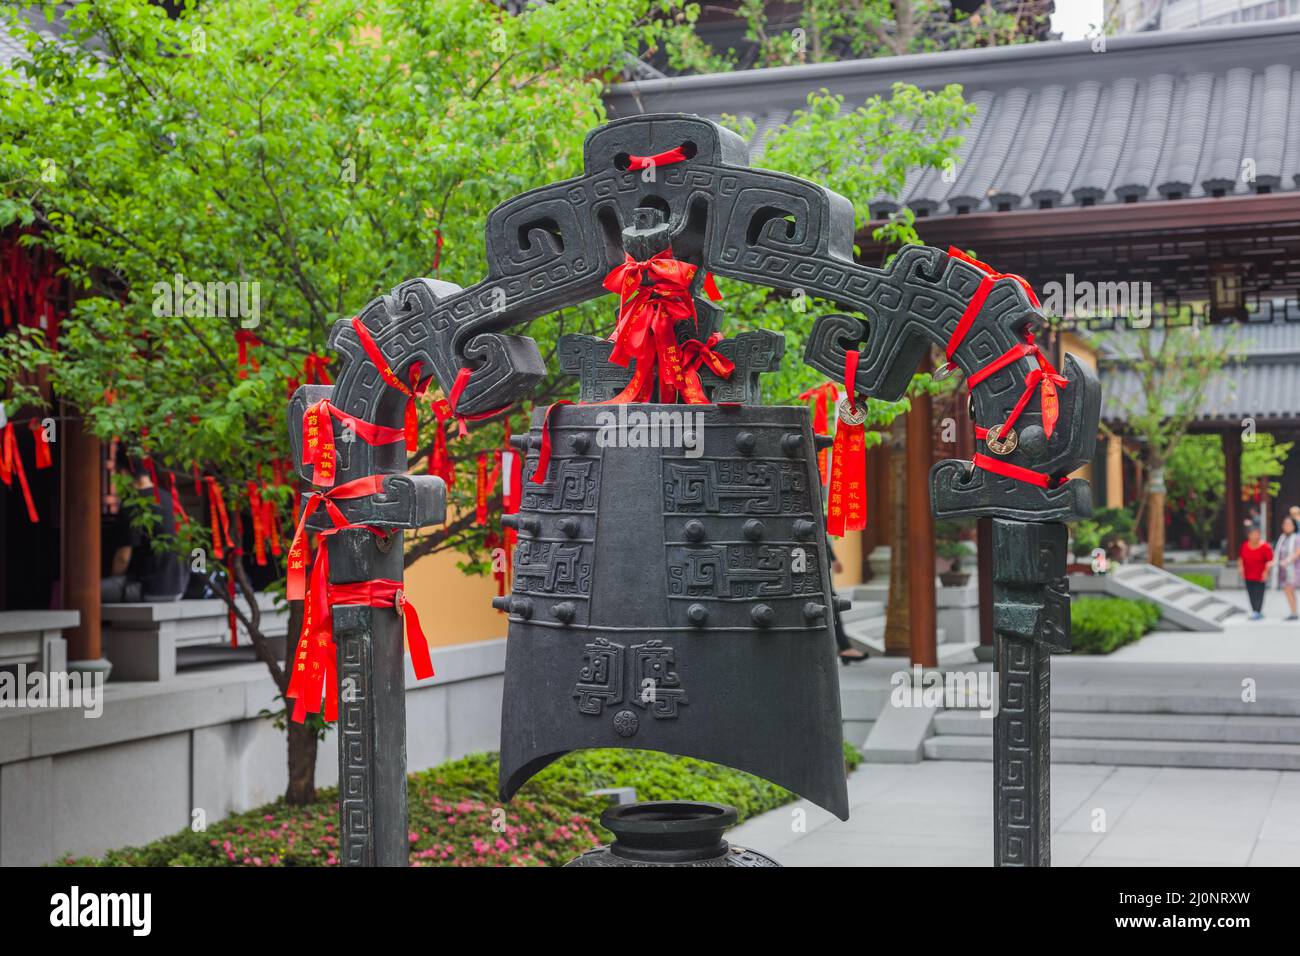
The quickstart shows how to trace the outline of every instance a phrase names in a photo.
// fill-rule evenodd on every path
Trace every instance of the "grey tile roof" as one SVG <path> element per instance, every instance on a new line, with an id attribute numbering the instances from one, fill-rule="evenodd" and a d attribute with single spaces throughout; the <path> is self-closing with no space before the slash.
<path id="1" fill-rule="evenodd" d="M 1204 326 L 1198 334 L 1214 337 L 1230 361 L 1209 380 L 1198 421 L 1209 423 L 1240 423 L 1246 418 L 1300 420 L 1300 309 L 1292 309 L 1285 322 Z M 1162 329 L 1113 331 L 1094 338 L 1098 346 L 1103 394 L 1102 419 L 1122 423 L 1130 409 L 1142 407 L 1143 385 L 1137 373 L 1125 365 L 1125 356 L 1135 354 L 1135 336 L 1153 336 L 1158 347 Z"/>
<path id="2" fill-rule="evenodd" d="M 905 204 L 932 215 L 1079 205 L 1249 194 L 1264 186 L 1270 192 L 1300 190 L 1300 20 L 1219 28 L 1147 33 L 1108 39 L 1106 52 L 1093 53 L 1089 42 L 1045 43 L 625 83 L 612 87 L 605 101 L 613 117 L 642 112 L 688 112 L 719 119 L 725 114 L 752 118 L 757 125 L 750 156 L 760 166 L 764 139 L 805 102 L 808 93 L 823 88 L 845 96 L 848 109 L 904 80 L 929 90 L 960 82 L 977 111 L 958 156 L 957 176 L 949 182 L 936 170 L 913 171 L 899 196 L 880 197 L 870 205 L 873 218 Z M 1242 180 L 1246 161 L 1254 162 L 1254 181 Z"/>

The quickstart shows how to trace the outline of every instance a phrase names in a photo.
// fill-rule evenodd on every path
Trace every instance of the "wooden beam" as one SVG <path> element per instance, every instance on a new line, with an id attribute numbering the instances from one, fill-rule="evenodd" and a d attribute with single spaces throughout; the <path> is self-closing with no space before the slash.
<path id="1" fill-rule="evenodd" d="M 1090 236 L 1110 236 L 1181 231 L 1206 231 L 1300 221 L 1300 191 L 1259 195 L 1173 200 L 1152 200 L 1085 207 L 1074 206 L 1042 210 L 974 213 L 916 220 L 915 227 L 924 242 L 935 245 L 977 246 L 982 243 Z M 872 230 L 883 222 L 872 222 L 859 234 L 867 261 L 866 246 L 873 245 Z"/>

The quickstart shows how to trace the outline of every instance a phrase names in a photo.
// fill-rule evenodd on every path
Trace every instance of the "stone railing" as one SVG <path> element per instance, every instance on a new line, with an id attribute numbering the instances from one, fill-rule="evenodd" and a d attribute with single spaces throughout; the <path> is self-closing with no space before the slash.
<path id="1" fill-rule="evenodd" d="M 116 680 L 145 681 L 163 680 L 176 674 L 178 649 L 199 646 L 229 646 L 230 639 L 226 604 L 218 599 L 106 604 L 102 608 L 104 653 L 112 665 L 111 679 Z M 271 639 L 283 638 L 287 632 L 288 610 L 275 610 L 273 596 L 258 593 L 262 634 Z M 238 624 L 240 646 L 248 646 L 251 641 L 243 625 Z"/>

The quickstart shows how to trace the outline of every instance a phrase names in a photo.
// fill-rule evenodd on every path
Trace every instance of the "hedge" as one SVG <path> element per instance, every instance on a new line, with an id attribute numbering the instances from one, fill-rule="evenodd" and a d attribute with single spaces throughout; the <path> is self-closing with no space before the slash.
<path id="1" fill-rule="evenodd" d="M 1177 576 L 1191 583 L 1207 590 L 1215 590 L 1217 585 L 1216 577 L 1212 574 L 1200 572 L 1189 572 L 1176 572 Z"/>
<path id="2" fill-rule="evenodd" d="M 1153 602 L 1109 597 L 1080 597 L 1071 603 L 1071 622 L 1074 652 L 1089 654 L 1107 654 L 1124 645 L 1137 640 L 1155 628 L 1161 616 L 1159 608 Z"/>
<path id="3" fill-rule="evenodd" d="M 586 796 L 592 790 L 611 787 L 634 787 L 640 800 L 689 799 L 725 803 L 737 807 L 740 821 L 791 802 L 795 795 L 765 780 L 709 762 L 650 751 L 618 749 L 582 751 L 567 755 L 533 777 L 507 805 L 497 800 L 498 755 L 479 753 L 408 776 L 408 819 L 412 866 L 546 866 L 563 864 L 585 850 L 613 838 L 597 822 L 607 803 L 603 798 Z M 291 807 L 280 801 L 224 819 L 199 833 L 187 829 L 143 846 L 110 851 L 101 858 L 66 858 L 59 863 L 72 866 L 337 866 L 337 790 L 328 788 L 312 805 Z M 861 757 L 847 742 L 844 749 L 847 767 L 857 767 Z"/>

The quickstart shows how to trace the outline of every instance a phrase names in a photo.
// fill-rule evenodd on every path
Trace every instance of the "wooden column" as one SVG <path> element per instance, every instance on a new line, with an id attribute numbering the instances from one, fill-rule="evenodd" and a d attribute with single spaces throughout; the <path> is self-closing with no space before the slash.
<path id="1" fill-rule="evenodd" d="M 68 642 L 67 657 L 69 662 L 97 661 L 102 658 L 101 631 L 101 442 L 86 430 L 80 416 L 65 410 L 61 432 L 56 439 L 62 443 L 61 506 L 61 587 L 63 608 L 80 611 L 80 626 L 65 633 Z"/>
<path id="2" fill-rule="evenodd" d="M 1242 443 L 1240 430 L 1234 428 L 1223 433 L 1221 438 L 1225 463 L 1225 490 L 1224 509 L 1226 552 L 1225 557 L 1234 563 L 1242 540 L 1241 499 L 1241 465 Z"/>
<path id="3" fill-rule="evenodd" d="M 1116 435 L 1107 435 L 1105 444 L 1106 458 L 1105 507 L 1110 508 L 1122 508 L 1125 502 L 1124 495 L 1123 450 L 1122 439 Z"/>
<path id="4" fill-rule="evenodd" d="M 907 573 L 909 577 L 909 614 L 911 659 L 913 664 L 928 667 L 937 667 L 935 568 L 935 548 L 929 482 L 933 443 L 932 400 L 928 394 L 913 397 L 906 418 L 906 441 Z M 928 357 L 919 371 L 930 371 Z"/>

